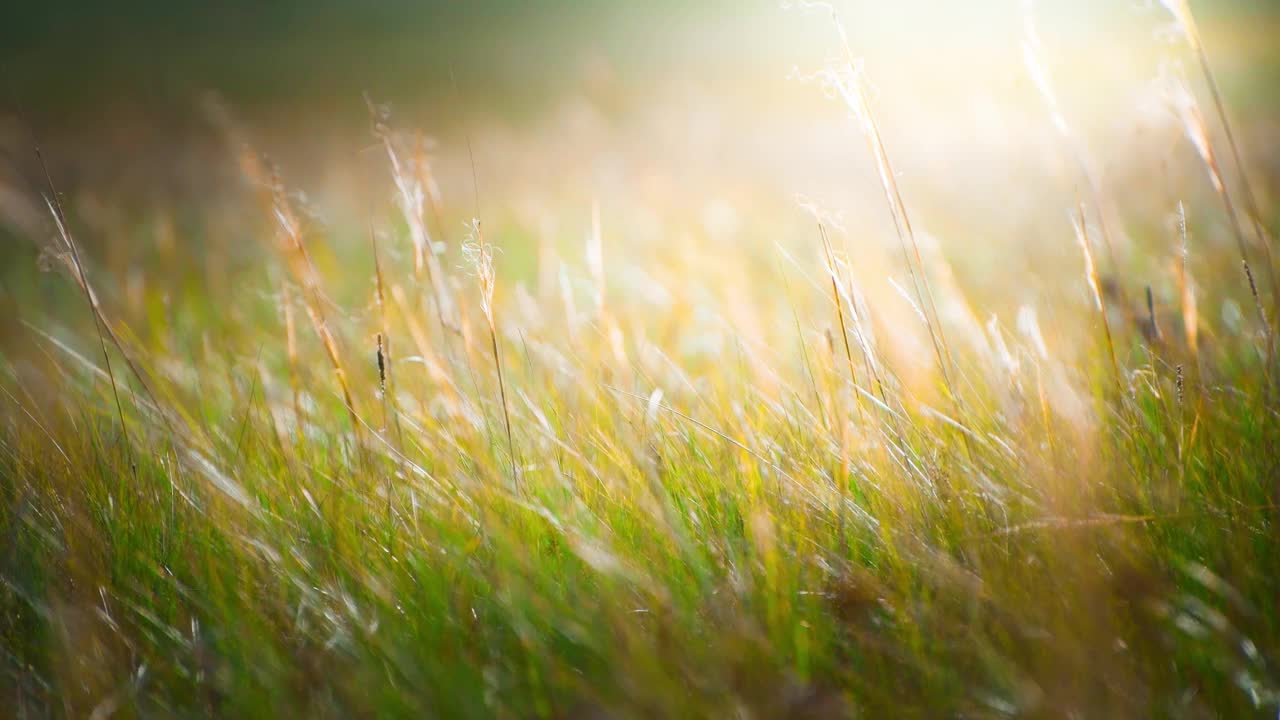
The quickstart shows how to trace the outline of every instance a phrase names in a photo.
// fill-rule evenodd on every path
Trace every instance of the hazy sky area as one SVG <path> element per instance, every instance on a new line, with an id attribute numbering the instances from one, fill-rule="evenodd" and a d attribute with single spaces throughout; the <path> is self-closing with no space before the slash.
<path id="1" fill-rule="evenodd" d="M 772 0 L 604 2 L 478 0 L 466 2 L 169 2 L 134 0 L 117 3 L 24 2 L 9 6 L 0 27 L 0 60 L 8 87 L 0 98 L 0 149 L 27 178 L 10 183 L 21 188 L 39 180 L 20 126 L 29 125 L 44 137 L 63 185 L 119 194 L 135 188 L 199 198 L 238 182 L 238 169 L 206 101 L 211 94 L 293 183 L 356 216 L 388 189 L 360 179 L 373 168 L 365 94 L 391 108 L 394 125 L 436 137 L 443 184 L 456 193 L 469 193 L 471 145 L 485 193 L 496 207 L 547 202 L 586 208 L 596 194 L 630 198 L 654 190 L 664 203 L 715 204 L 722 195 L 747 205 L 762 197 L 791 208 L 794 194 L 812 195 L 856 215 L 879 197 L 865 150 L 846 109 L 804 77 L 840 53 L 830 14 Z M 1016 219 L 1017 212 L 988 213 L 972 199 L 1000 197 L 1004 206 L 1037 202 L 1045 178 L 1068 185 L 1059 140 L 1022 56 L 1029 10 L 1043 43 L 1042 58 L 1064 112 L 1111 176 L 1148 177 L 1172 156 L 1188 159 L 1181 129 L 1154 83 L 1168 62 L 1188 62 L 1168 11 L 1154 0 L 886 2 L 836 2 L 855 55 L 864 60 L 875 104 L 899 170 L 924 213 L 936 201 L 939 217 Z M 1223 88 L 1256 172 L 1273 172 L 1280 68 L 1278 2 L 1192 0 Z M 10 111 L 16 94 L 25 120 Z"/>
<path id="2" fill-rule="evenodd" d="M 358 108 L 361 91 L 404 99 L 453 95 L 451 74 L 466 97 L 492 97 L 497 112 L 517 112 L 554 92 L 591 56 L 648 62 L 661 60 L 695 15 L 714 14 L 710 6 L 692 11 L 681 2 L 661 2 L 632 6 L 554 1 L 522 3 L 483 0 L 476 2 L 258 2 L 24 3 L 16 9 L 16 20 L 1 31 L 4 60 L 29 96 L 54 106 L 78 110 L 98 104 L 182 105 L 193 92 L 212 88 L 239 106 L 352 101 Z"/>
<path id="3" fill-rule="evenodd" d="M 8 4 L 0 30 L 0 61 L 34 116 L 56 124 L 78 121 L 82 114 L 106 106 L 172 111 L 189 106 L 197 92 L 215 90 L 241 110 L 319 102 L 360 113 L 360 92 L 404 102 L 462 100 L 470 109 L 514 119 L 548 108 L 565 92 L 608 79 L 627 85 L 622 95 L 637 95 L 655 79 L 752 84 L 754 74 L 772 79 L 830 50 L 820 14 L 786 11 L 778 0 L 602 2 L 479 0 L 456 2 L 395 0 L 298 2 L 293 0 L 212 2 L 129 0 L 122 2 L 16 2 Z M 947 2 L 838 2 L 858 51 L 894 63 L 947 47 L 969 52 L 1012 46 L 1021 32 L 1022 0 Z M 1152 4 L 1137 0 L 1036 3 L 1043 34 L 1092 43 L 1126 39 L 1126 33 L 1150 23 Z M 1273 26 L 1277 2 L 1193 2 L 1203 25 L 1264 29 Z"/>

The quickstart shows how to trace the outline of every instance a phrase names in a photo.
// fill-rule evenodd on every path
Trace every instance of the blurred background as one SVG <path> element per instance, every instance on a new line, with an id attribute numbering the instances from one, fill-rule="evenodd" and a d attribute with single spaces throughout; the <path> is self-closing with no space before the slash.
<path id="1" fill-rule="evenodd" d="M 457 212 L 446 225 L 456 230 L 479 208 L 517 249 L 529 233 L 551 234 L 578 244 L 594 203 L 601 206 L 612 244 L 652 245 L 657 237 L 693 238 L 714 252 L 714 238 L 766 254 L 781 237 L 812 237 L 804 203 L 823 207 L 859 242 L 893 241 L 877 177 L 858 126 L 812 75 L 842 52 L 829 11 L 796 2 L 577 2 L 243 1 L 208 3 L 131 0 L 115 3 L 10 3 L 0 30 L 0 67 L 6 86 L 0 104 L 0 214 L 10 241 L 47 232 L 31 138 L 40 136 L 56 182 L 73 202 L 86 244 L 125 241 L 130 215 L 220 213 L 218 202 L 244 209 L 236 146 L 245 141 L 274 164 L 338 241 L 392 206 L 391 184 L 373 137 L 366 95 L 389 110 L 390 124 L 429 136 L 444 201 Z M 1134 217 L 1160 218 L 1189 193 L 1212 193 L 1158 78 L 1181 65 L 1197 81 L 1196 67 L 1167 9 L 1158 2 L 986 0 L 967 2 L 837 2 L 854 53 L 864 62 L 875 108 L 909 206 L 924 231 L 959 252 L 959 270 L 979 279 L 998 261 L 1009 272 L 1007 250 L 1052 235 L 1048 250 L 1027 249 L 1027 266 L 1075 257 L 1065 217 L 1082 179 L 1023 60 L 1030 20 L 1061 110 L 1112 198 Z M 1277 143 L 1280 3 L 1202 0 L 1192 4 L 1266 208 L 1280 161 Z M 215 233 L 187 223 L 191 243 Z"/>

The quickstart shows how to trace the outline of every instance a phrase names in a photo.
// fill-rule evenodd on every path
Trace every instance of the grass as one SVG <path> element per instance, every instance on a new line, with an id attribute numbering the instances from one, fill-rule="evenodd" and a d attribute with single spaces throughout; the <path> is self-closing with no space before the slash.
<path id="1" fill-rule="evenodd" d="M 125 235 L 90 254 L 75 241 L 82 220 L 47 181 L 53 240 L 40 252 L 65 272 L 33 278 L 34 253 L 5 278 L 5 304 L 17 321 L 0 358 L 0 696 L 14 716 L 808 717 L 1274 717 L 1280 702 L 1280 423 L 1277 416 L 1267 193 L 1226 175 L 1198 105 L 1182 107 L 1214 193 L 1171 207 L 1176 226 L 1120 208 L 1134 244 L 1113 250 L 1102 182 L 1088 176 L 1089 197 L 1065 197 L 1057 241 L 1077 254 L 1072 271 L 999 278 L 996 289 L 1020 298 L 1033 286 L 1044 300 L 979 310 L 941 250 L 919 241 L 860 73 L 843 60 L 822 75 L 861 121 L 893 221 L 895 293 L 875 274 L 876 254 L 820 218 L 811 231 L 762 254 L 720 245 L 708 266 L 678 237 L 650 247 L 612 244 L 597 206 L 583 264 L 550 243 L 537 251 L 536 284 L 509 278 L 503 239 L 532 233 L 496 208 L 462 240 L 440 218 L 476 210 L 446 206 L 421 139 L 395 131 L 375 106 L 375 136 L 394 188 L 394 211 L 378 214 L 368 236 L 312 221 L 272 168 L 245 149 L 243 214 L 262 244 L 240 268 L 212 238 L 176 249 L 161 231 L 128 262 L 144 278 L 131 285 L 108 257 Z M 1049 94 L 1057 129 L 1087 175 L 1087 155 Z M 653 296 L 623 289 L 620 275 L 636 267 L 662 286 Z M 1220 320 L 1198 307 L 1236 307 Z M 1233 167 L 1249 158 L 1230 138 Z"/>

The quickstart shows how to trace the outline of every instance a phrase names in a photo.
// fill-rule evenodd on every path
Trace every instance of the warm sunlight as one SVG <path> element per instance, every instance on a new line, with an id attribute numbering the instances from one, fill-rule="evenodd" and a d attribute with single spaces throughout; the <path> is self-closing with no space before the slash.
<path id="1" fill-rule="evenodd" d="M 0 34 L 0 650 L 0 705 L 17 717 L 465 717 L 488 718 L 1275 717 L 1280 708 L 1280 379 L 1278 262 L 1280 11 L 1246 0 L 894 2 L 388 2 L 140 3 L 20 5 Z"/>

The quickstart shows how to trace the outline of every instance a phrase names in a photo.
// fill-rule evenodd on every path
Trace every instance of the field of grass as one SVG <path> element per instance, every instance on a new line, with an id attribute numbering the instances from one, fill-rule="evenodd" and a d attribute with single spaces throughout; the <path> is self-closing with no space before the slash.
<path id="1" fill-rule="evenodd" d="M 440 173 L 428 145 L 376 105 L 362 157 L 389 192 L 361 222 L 328 222 L 227 116 L 218 121 L 241 188 L 204 207 L 124 210 L 110 220 L 52 173 L 32 189 L 41 222 L 17 223 L 0 292 L 0 717 L 45 717 L 812 717 L 1275 717 L 1280 704 L 1280 443 L 1275 178 L 1235 133 L 1185 6 L 1171 2 L 1187 70 L 1168 79 L 1180 150 L 1162 179 L 1100 174 L 1028 41 L 1028 67 L 1069 183 L 1026 252 L 940 243 L 921 230 L 875 108 L 895 87 L 870 87 L 847 52 L 813 76 L 850 115 L 849 135 L 866 155 L 876 237 L 802 201 L 787 224 L 745 202 L 691 219 L 660 206 L 584 209 L 585 238 L 547 230 L 474 173 L 470 144 L 453 150 L 465 173 Z M 613 240 L 648 221 L 661 227 L 637 243 Z M 1001 213 L 1001 199 L 975 196 L 973 212 Z"/>

